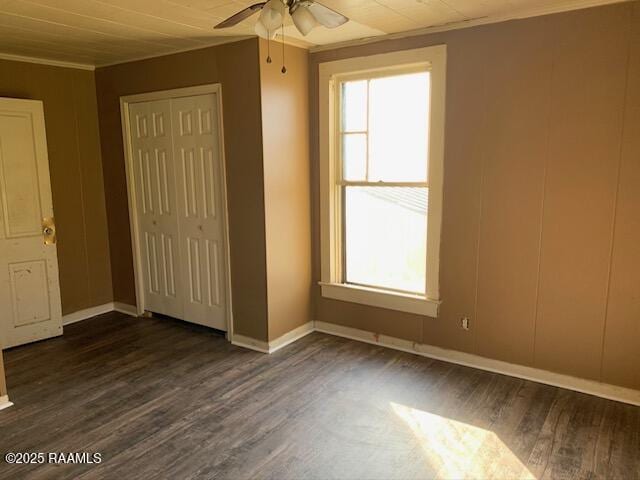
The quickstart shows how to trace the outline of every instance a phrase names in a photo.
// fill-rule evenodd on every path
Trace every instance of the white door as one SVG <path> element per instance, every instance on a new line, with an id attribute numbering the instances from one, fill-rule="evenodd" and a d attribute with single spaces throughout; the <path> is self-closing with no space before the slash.
<path id="1" fill-rule="evenodd" d="M 227 304 L 226 279 L 227 266 L 222 188 L 222 166 L 217 93 L 130 104 L 129 111 L 133 174 L 134 175 L 139 247 L 141 258 L 145 309 L 226 331 L 226 308 Z"/>
<path id="2" fill-rule="evenodd" d="M 57 256 L 44 118 L 42 102 L 38 101 L 0 98 L 0 324 L 3 349 L 63 334 Z"/>
<path id="3" fill-rule="evenodd" d="M 130 130 L 133 154 L 131 159 L 135 182 L 138 229 L 142 269 L 140 273 L 144 279 L 145 290 L 144 295 L 145 309 L 179 318 L 183 318 L 182 285 L 180 278 L 180 258 L 176 204 L 175 178 L 173 156 L 170 100 L 131 104 L 130 109 Z"/>
<path id="4" fill-rule="evenodd" d="M 177 173 L 178 204 L 182 268 L 182 282 L 186 289 L 183 305 L 185 318 L 226 331 L 225 304 L 225 286 L 224 229 L 221 190 L 221 161 L 219 151 L 217 103 L 214 94 L 172 99 L 171 104 L 174 129 L 174 155 Z"/>

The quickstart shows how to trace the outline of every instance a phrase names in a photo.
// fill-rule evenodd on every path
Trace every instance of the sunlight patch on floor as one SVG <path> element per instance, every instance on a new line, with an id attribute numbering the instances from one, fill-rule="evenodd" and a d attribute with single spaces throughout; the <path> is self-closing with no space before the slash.
<path id="1" fill-rule="evenodd" d="M 516 479 L 537 480 L 534 476 L 508 447 L 498 437 L 494 432 L 420 410 L 391 402 L 391 408 L 410 428 L 420 443 L 430 465 L 437 473 L 436 478 L 449 479 L 472 478 Z"/>

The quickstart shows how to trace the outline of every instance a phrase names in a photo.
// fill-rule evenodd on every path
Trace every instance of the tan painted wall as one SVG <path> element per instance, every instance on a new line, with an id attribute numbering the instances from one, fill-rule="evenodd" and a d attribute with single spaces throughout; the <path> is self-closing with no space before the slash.
<path id="1" fill-rule="evenodd" d="M 271 54 L 274 63 L 266 64 L 267 50 L 267 41 L 260 41 L 260 62 L 264 173 L 268 308 L 269 340 L 273 340 L 311 320 L 310 286 L 311 282 L 311 247 L 309 137 L 308 123 L 309 105 L 308 51 L 290 46 L 285 46 L 286 74 L 282 74 L 282 47 L 272 43 Z"/>
<path id="2" fill-rule="evenodd" d="M 7 390 L 6 383 L 5 374 L 2 351 L 0 349 L 0 397 L 7 395 Z"/>
<path id="3" fill-rule="evenodd" d="M 27 63 L 0 60 L 0 96 L 42 100 L 44 107 L 54 209 L 58 234 L 58 255 L 63 313 L 68 314 L 82 309 L 107 303 L 113 300 L 108 236 L 98 127 L 94 72 Z"/>
<path id="4" fill-rule="evenodd" d="M 627 80 L 620 168 L 617 188 L 613 238 L 613 246 L 610 267 L 609 299 L 606 312 L 607 318 L 603 347 L 603 364 L 602 377 L 613 383 L 640 387 L 640 185 L 640 3 L 635 3 L 634 7 Z"/>
<path id="5" fill-rule="evenodd" d="M 319 235 L 317 100 L 318 64 L 325 61 L 445 43 L 448 49 L 445 174 L 441 266 L 442 308 L 440 318 L 434 319 L 325 299 L 314 286 L 315 315 L 316 319 L 572 375 L 640 389 L 640 2 L 633 2 L 573 12 L 315 53 L 310 56 L 314 266 L 314 283 L 320 278 Z M 465 332 L 458 325 L 461 316 L 471 316 L 471 331 Z"/>
<path id="6" fill-rule="evenodd" d="M 264 195 L 263 182 L 258 40 L 251 40 L 97 69 L 96 76 L 109 230 L 112 253 L 111 259 L 115 300 L 129 304 L 135 304 L 135 294 L 124 157 L 118 97 L 132 94 L 221 82 L 222 89 L 229 214 L 234 325 L 236 333 L 267 341 L 267 318 Z"/>

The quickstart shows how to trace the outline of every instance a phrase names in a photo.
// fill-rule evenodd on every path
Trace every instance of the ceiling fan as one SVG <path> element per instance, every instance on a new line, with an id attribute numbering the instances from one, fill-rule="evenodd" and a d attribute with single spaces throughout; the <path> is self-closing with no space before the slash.
<path id="1" fill-rule="evenodd" d="M 215 26 L 216 29 L 231 27 L 250 17 L 260 10 L 260 16 L 255 26 L 256 33 L 263 38 L 270 39 L 274 37 L 278 29 L 282 27 L 287 11 L 291 15 L 293 22 L 300 33 L 306 36 L 313 28 L 319 24 L 329 28 L 335 28 L 349 21 L 347 17 L 313 0 L 268 0 L 270 1 L 254 4 L 244 9 Z"/>

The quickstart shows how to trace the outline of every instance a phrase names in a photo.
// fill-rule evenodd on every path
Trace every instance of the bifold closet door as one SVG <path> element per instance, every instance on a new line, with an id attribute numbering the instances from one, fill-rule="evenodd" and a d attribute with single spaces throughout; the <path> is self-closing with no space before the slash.
<path id="1" fill-rule="evenodd" d="M 185 290 L 184 305 L 184 319 L 226 331 L 226 265 L 224 227 L 224 214 L 222 192 L 222 162 L 220 156 L 218 115 L 215 94 L 171 99 L 175 169 L 176 168 L 177 199 L 182 271 L 182 282 Z"/>
<path id="2" fill-rule="evenodd" d="M 216 93 L 129 104 L 129 114 L 138 225 L 138 234 L 145 299 L 144 309 L 222 330 L 226 330 L 226 278 L 227 264 L 224 225 L 225 214 L 222 193 L 222 166 Z"/>
<path id="3" fill-rule="evenodd" d="M 134 173 L 139 245 L 142 269 L 139 273 L 143 278 L 146 310 L 183 319 L 183 287 L 181 279 L 179 242 L 175 179 L 172 142 L 171 108 L 169 99 L 151 102 L 137 103 L 129 105 L 130 131 L 132 150 L 132 164 Z"/>

